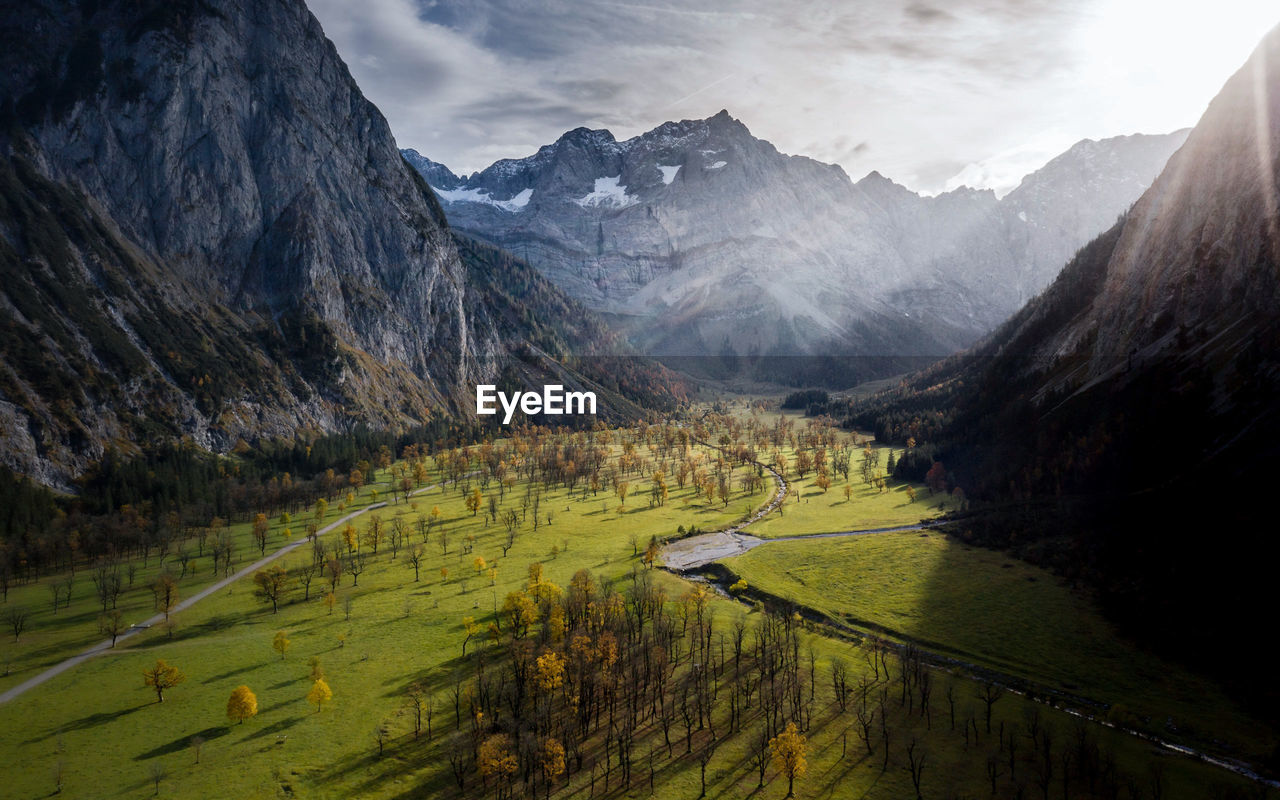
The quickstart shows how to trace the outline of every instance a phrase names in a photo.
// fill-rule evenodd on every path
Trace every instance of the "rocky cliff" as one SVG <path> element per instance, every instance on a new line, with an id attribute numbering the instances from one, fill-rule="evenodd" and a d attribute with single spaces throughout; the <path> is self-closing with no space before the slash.
<path id="1" fill-rule="evenodd" d="M 461 407 L 472 383 L 493 380 L 528 337 L 519 325 L 500 331 L 463 265 L 441 210 L 426 182 L 404 162 L 382 114 L 366 100 L 302 0 L 144 0 L 140 2 L 37 1 L 7 8 L 0 20 L 0 264 L 0 440 L 3 463 L 61 486 L 108 447 L 129 448 L 152 440 L 187 436 L 210 449 L 226 449 L 242 437 L 290 435 L 299 428 L 332 431 L 359 422 L 395 428 Z"/>

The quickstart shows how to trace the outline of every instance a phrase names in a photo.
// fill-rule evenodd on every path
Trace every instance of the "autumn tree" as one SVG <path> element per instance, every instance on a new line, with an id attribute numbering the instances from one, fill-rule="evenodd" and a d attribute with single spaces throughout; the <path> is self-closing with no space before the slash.
<path id="1" fill-rule="evenodd" d="M 642 558 L 647 568 L 652 568 L 659 554 L 659 547 L 655 537 L 651 539 Z"/>
<path id="2" fill-rule="evenodd" d="M 465 658 L 468 644 L 477 634 L 480 630 L 472 616 L 465 616 L 463 619 L 463 627 L 466 634 L 462 643 L 462 654 Z"/>
<path id="3" fill-rule="evenodd" d="M 280 630 L 274 636 L 272 645 L 273 649 L 280 654 L 282 660 L 284 659 L 291 643 L 286 631 Z"/>
<path id="4" fill-rule="evenodd" d="M 931 494 L 936 492 L 945 491 L 947 479 L 944 465 L 939 461 L 935 461 L 926 474 L 925 479 L 926 486 L 929 488 Z"/>
<path id="5" fill-rule="evenodd" d="M 365 537 L 365 541 L 371 549 L 374 555 L 376 555 L 378 548 L 385 538 L 386 529 L 383 521 L 378 514 L 374 513 L 369 515 Z"/>
<path id="6" fill-rule="evenodd" d="M 307 701 L 317 705 L 317 712 L 318 714 L 324 704 L 332 699 L 332 692 L 326 681 L 321 678 L 315 680 L 306 697 Z"/>
<path id="7" fill-rule="evenodd" d="M 815 485 L 825 494 L 829 489 L 832 482 L 828 474 L 824 471 L 819 473 L 815 479 Z"/>
<path id="8" fill-rule="evenodd" d="M 252 533 L 254 540 L 258 546 L 261 555 L 265 555 L 265 549 L 267 545 L 267 537 L 270 525 L 269 521 L 265 513 L 258 512 L 255 516 L 252 523 Z"/>
<path id="9" fill-rule="evenodd" d="M 186 676 L 174 666 L 168 665 L 164 660 L 158 659 L 153 666 L 143 670 L 144 686 L 154 689 L 157 695 L 157 701 L 162 703 L 164 699 L 163 694 L 165 690 L 178 685 L 186 680 Z"/>
<path id="10" fill-rule="evenodd" d="M 550 694 L 561 687 L 564 683 L 565 669 L 565 660 L 558 654 L 553 651 L 539 656 L 536 661 L 536 671 L 538 687 L 543 693 Z"/>
<path id="11" fill-rule="evenodd" d="M 566 772 L 565 749 L 558 739 L 548 737 L 543 740 L 541 750 L 541 766 L 544 780 L 550 794 L 550 788 L 560 776 Z"/>
<path id="12" fill-rule="evenodd" d="M 228 700 L 226 712 L 229 719 L 240 724 L 258 714 L 258 704 L 256 696 L 246 685 L 240 685 L 233 690 Z"/>
<path id="13" fill-rule="evenodd" d="M 788 778 L 788 791 L 786 797 L 794 797 L 794 780 L 804 775 L 807 768 L 806 753 L 806 737 L 799 733 L 794 722 L 788 722 L 784 731 L 773 738 L 769 745 L 772 761 L 775 767 Z"/>
<path id="14" fill-rule="evenodd" d="M 278 613 L 278 604 L 287 586 L 289 578 L 288 573 L 277 564 L 255 572 L 254 581 L 256 588 L 255 593 L 265 602 L 270 602 L 273 607 L 273 613 Z"/>
<path id="15" fill-rule="evenodd" d="M 496 778 L 500 786 L 509 781 L 518 769 L 518 760 L 513 748 L 511 739 L 508 735 L 499 733 L 487 737 L 481 744 L 477 752 L 476 765 L 483 780 L 487 781 L 491 778 Z"/>
<path id="16" fill-rule="evenodd" d="M 526 593 L 519 591 L 513 591 L 506 596 L 502 610 L 514 638 L 520 638 L 525 634 L 530 626 L 537 621 L 538 613 L 536 604 Z"/>
<path id="17" fill-rule="evenodd" d="M 467 497 L 465 503 L 466 509 L 471 512 L 473 516 L 476 516 L 482 504 L 482 494 L 479 487 L 475 487 Z"/>

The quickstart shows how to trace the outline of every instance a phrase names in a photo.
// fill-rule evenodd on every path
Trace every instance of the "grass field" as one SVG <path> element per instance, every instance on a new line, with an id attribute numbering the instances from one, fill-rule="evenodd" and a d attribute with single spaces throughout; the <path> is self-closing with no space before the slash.
<path id="1" fill-rule="evenodd" d="M 815 475 L 809 474 L 804 480 L 792 475 L 790 479 L 791 492 L 781 514 L 773 513 L 750 528 L 752 534 L 763 538 L 870 529 L 908 525 L 940 516 L 948 499 L 941 495 L 931 495 L 924 486 L 888 479 L 884 491 L 852 474 L 849 483 L 853 496 L 847 500 L 843 494 L 844 482 L 833 484 L 825 493 L 817 484 Z M 915 500 L 910 499 L 906 490 L 910 487 L 915 493 Z"/>
<path id="2" fill-rule="evenodd" d="M 769 484 L 754 496 L 709 504 L 678 488 L 661 507 L 647 503 L 647 481 L 637 479 L 627 504 L 560 488 L 546 490 L 541 509 L 554 511 L 553 521 L 534 530 L 526 524 L 504 557 L 504 528 L 466 510 L 461 489 L 445 487 L 414 499 L 420 510 L 439 505 L 450 542 L 447 554 L 433 532 L 417 582 L 405 556 L 380 550 L 355 587 L 345 575 L 331 609 L 314 584 L 309 603 L 295 589 L 276 614 L 253 594 L 251 581 L 245 579 L 175 617 L 173 631 L 157 628 L 34 689 L 0 708 L 0 780 L 5 798 L 47 797 L 61 784 L 64 797 L 150 797 L 159 778 L 159 796 L 203 798 L 393 798 L 457 796 L 442 749 L 455 723 L 449 689 L 471 664 L 462 656 L 463 618 L 472 615 L 484 625 L 507 592 L 522 585 L 530 563 L 543 563 L 545 576 L 563 587 L 580 567 L 625 584 L 649 536 L 670 536 L 678 526 L 721 527 L 773 495 Z M 924 797 L 987 796 L 985 768 L 993 739 L 975 733 L 972 741 L 947 728 L 946 711 L 894 720 L 896 738 L 887 771 L 858 748 L 847 715 L 836 715 L 826 680 L 818 678 L 819 709 L 810 732 L 809 772 L 797 785 L 797 797 L 914 797 L 903 751 L 908 735 L 927 743 L 930 755 L 923 788 Z M 1242 780 L 1102 727 L 1088 729 L 1126 772 L 1164 785 L 1166 798 L 1219 796 Z M 18 666 L 8 684 L 100 637 L 92 632 L 97 603 L 87 587 L 58 618 L 37 615 L 22 642 L 3 644 L 2 657 Z M 655 730 L 645 729 L 636 753 L 655 762 L 652 790 L 645 765 L 629 789 L 611 788 L 610 796 L 696 798 L 700 790 L 698 754 L 710 744 L 704 731 L 690 756 L 678 745 L 669 757 Z M 743 735 L 722 740 L 707 764 L 708 795 L 782 797 L 786 788 L 771 768 L 765 789 L 757 793 Z M 435 692 L 435 736 L 415 738 L 400 711 L 406 686 L 420 679 Z M 1033 708 L 1066 740 L 1078 727 L 1073 719 L 1010 694 L 996 706 L 995 724 L 1019 725 Z M 187 678 L 157 703 L 140 672 L 159 657 L 180 668 Z M 225 709 L 231 690 L 242 683 L 256 692 L 260 714 L 243 724 L 228 724 Z M 843 656 L 859 671 L 867 670 L 859 648 L 820 636 L 806 635 L 820 662 Z M 318 658 L 334 696 L 319 712 L 305 700 L 312 657 Z M 960 724 L 980 712 L 973 681 L 940 675 L 938 680 L 955 681 Z M 585 798 L 592 795 L 587 772 L 577 772 L 555 796 Z M 712 607 L 723 631 L 730 619 L 749 613 L 740 604 L 716 599 Z M 128 597 L 132 614 L 150 615 L 150 593 L 139 585 Z M 31 585 L 12 594 L 10 602 L 43 600 L 44 587 Z M 656 573 L 674 599 L 688 586 L 673 576 Z M 392 734 L 381 757 L 372 732 L 385 722 Z M 277 631 L 286 631 L 291 643 L 284 659 L 271 648 Z M 1028 770 L 996 795 L 1011 797 L 1019 781 L 1029 793 L 1032 777 Z M 522 480 L 509 491 L 503 507 L 517 507 L 527 485 Z M 210 578 L 207 557 L 185 594 Z M 403 503 L 381 511 L 385 519 L 411 510 Z M 490 796 L 472 779 L 467 796 Z M 242 561 L 257 554 L 245 541 L 239 549 Z M 192 737 L 204 739 L 197 763 Z"/>
<path id="3" fill-rule="evenodd" d="M 6 690 L 39 672 L 95 644 L 105 638 L 99 632 L 97 622 L 102 609 L 96 594 L 90 569 L 82 567 L 74 576 L 70 603 L 54 612 L 49 584 L 66 581 L 67 573 L 43 576 L 38 581 L 12 587 L 5 607 L 22 606 L 30 612 L 27 629 L 16 643 L 9 635 L 0 645 L 0 691 Z M 166 568 L 176 579 L 181 572 L 172 553 L 167 559 L 153 553 L 149 560 L 134 559 L 128 562 L 136 569 L 133 578 L 116 602 L 129 624 L 143 621 L 155 614 L 154 599 L 149 588 Z M 327 525 L 347 514 L 366 508 L 371 503 L 388 499 L 385 470 L 380 479 L 375 477 L 355 494 L 353 501 L 340 511 L 339 502 L 332 503 L 320 524 Z M 207 542 L 203 556 L 193 558 L 187 575 L 178 579 L 179 600 L 195 593 L 222 576 L 213 574 L 211 547 Z M 286 524 L 277 517 L 271 520 L 266 553 L 271 553 L 304 535 L 306 521 L 314 518 L 309 512 Z M 246 521 L 227 526 L 236 547 L 235 569 L 259 559 L 259 549 L 251 533 L 251 524 Z M 195 541 L 188 541 L 185 547 L 194 553 L 198 551 Z M 304 552 L 292 557 L 299 560 L 308 554 Z M 292 531 L 289 539 L 284 536 L 285 530 Z"/>
<path id="4" fill-rule="evenodd" d="M 1116 706 L 1111 716 L 1118 722 L 1144 727 L 1165 738 L 1203 742 L 1218 740 L 1255 759 L 1266 758 L 1273 736 L 1207 680 L 1142 649 L 1120 636 L 1083 592 L 1071 590 L 1050 573 L 997 552 L 970 547 L 938 532 L 911 532 L 770 544 L 724 563 L 754 587 L 820 611 L 832 619 L 854 625 L 870 623 L 920 643 L 931 650 L 1031 680 L 1039 684 Z"/>

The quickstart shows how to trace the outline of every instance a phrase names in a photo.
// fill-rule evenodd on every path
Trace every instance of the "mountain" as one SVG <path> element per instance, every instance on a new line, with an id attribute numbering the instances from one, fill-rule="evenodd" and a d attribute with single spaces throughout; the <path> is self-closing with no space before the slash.
<path id="1" fill-rule="evenodd" d="M 207 449 L 227 450 L 240 438 L 293 435 L 299 428 L 333 432 L 357 423 L 396 429 L 466 407 L 473 383 L 494 381 L 517 364 L 527 374 L 532 328 L 522 319 L 513 324 L 485 302 L 496 298 L 473 264 L 465 264 L 429 185 L 403 160 L 383 116 L 363 95 L 302 0 L 147 0 L 127 3 L 39 0 L 9 8 L 0 20 L 0 265 L 0 446 L 4 464 L 61 487 L 109 447 L 126 449 L 152 441 L 188 436 Z"/>
<path id="2" fill-rule="evenodd" d="M 915 436 L 920 447 L 902 460 L 901 474 L 923 475 L 936 457 L 951 480 L 987 511 L 962 523 L 966 538 L 1018 551 L 1099 588 L 1113 612 L 1139 634 L 1186 653 L 1187 632 L 1195 632 L 1194 656 L 1218 670 L 1235 671 L 1234 683 L 1258 671 L 1223 665 L 1215 656 L 1249 637 L 1254 622 L 1249 610 L 1269 607 L 1277 547 L 1271 509 L 1265 504 L 1280 457 L 1280 115 L 1280 32 L 1279 27 L 1267 36 L 1247 64 L 1230 79 L 1151 187 L 1114 227 L 1083 249 L 1050 286 L 976 348 L 913 376 L 891 391 L 852 406 L 850 420 L 899 443 Z M 1267 713 L 1280 713 L 1280 697 L 1270 690 Z"/>
<path id="3" fill-rule="evenodd" d="M 447 190 L 455 188 L 463 181 L 444 165 L 431 160 L 412 149 L 405 149 L 401 151 L 405 160 L 435 188 Z"/>
<path id="4" fill-rule="evenodd" d="M 518 253 L 568 293 L 611 318 L 643 352 L 664 356 L 771 355 L 938 356 L 953 352 L 991 330 L 1043 286 L 1068 257 L 1133 203 L 1186 133 L 1082 142 L 1031 177 L 1002 201 L 989 191 L 961 190 L 924 198 L 874 172 L 854 184 L 839 167 L 780 153 L 724 111 L 708 119 L 670 122 L 621 143 L 607 130 L 575 129 L 526 159 L 500 161 L 465 179 L 409 150 L 405 155 L 434 187 L 453 226 Z"/>

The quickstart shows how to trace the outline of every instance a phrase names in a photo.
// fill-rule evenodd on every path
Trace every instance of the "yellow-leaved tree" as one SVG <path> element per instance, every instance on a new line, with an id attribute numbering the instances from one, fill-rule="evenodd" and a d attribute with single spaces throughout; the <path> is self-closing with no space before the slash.
<path id="1" fill-rule="evenodd" d="M 185 681 L 186 676 L 175 667 L 169 665 L 162 659 L 156 661 L 154 666 L 143 670 L 145 686 L 155 690 L 159 703 L 164 701 L 163 693 L 165 689 L 171 688 Z"/>
<path id="2" fill-rule="evenodd" d="M 319 712 L 325 703 L 332 699 L 332 692 L 326 681 L 322 679 L 318 679 L 313 682 L 313 686 L 307 695 L 307 702 L 317 704 L 317 712 Z"/>
<path id="3" fill-rule="evenodd" d="M 281 630 L 275 634 L 272 645 L 273 649 L 281 655 L 282 660 L 284 659 L 291 642 L 287 635 L 287 631 Z"/>
<path id="4" fill-rule="evenodd" d="M 794 780 L 804 775 L 807 768 L 806 753 L 806 737 L 799 733 L 794 722 L 788 722 L 784 731 L 773 738 L 769 744 L 772 761 L 777 769 L 787 776 L 788 782 L 787 798 L 794 797 Z"/>
<path id="5" fill-rule="evenodd" d="M 565 753 L 563 745 L 556 739 L 549 737 L 543 740 L 542 749 L 542 771 L 549 790 L 551 785 L 566 771 Z"/>
<path id="6" fill-rule="evenodd" d="M 500 783 L 508 782 L 515 773 L 518 767 L 518 762 L 512 746 L 511 737 L 505 734 L 494 734 L 483 741 L 478 749 L 476 762 L 478 770 L 485 781 L 492 777 L 497 778 Z"/>
<path id="7" fill-rule="evenodd" d="M 240 685 L 233 690 L 227 703 L 227 715 L 230 720 L 240 723 L 255 716 L 259 710 L 256 695 L 245 685 Z"/>
<path id="8" fill-rule="evenodd" d="M 536 668 L 538 687 L 544 692 L 549 694 L 560 688 L 564 684 L 565 663 L 564 659 L 553 651 L 538 657 L 536 661 Z"/>

